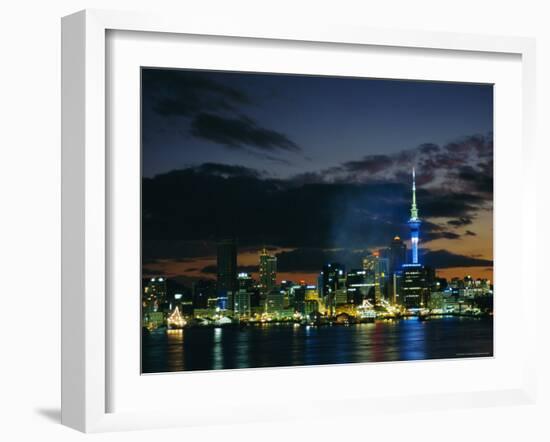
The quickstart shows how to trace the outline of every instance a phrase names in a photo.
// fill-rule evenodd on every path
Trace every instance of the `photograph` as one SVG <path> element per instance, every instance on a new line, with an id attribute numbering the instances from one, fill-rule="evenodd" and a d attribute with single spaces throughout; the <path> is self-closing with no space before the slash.
<path id="1" fill-rule="evenodd" d="M 175 372 L 493 357 L 493 144 L 494 84 L 336 76 L 141 67 L 141 291 L 139 298 L 141 313 L 141 374 Z"/>

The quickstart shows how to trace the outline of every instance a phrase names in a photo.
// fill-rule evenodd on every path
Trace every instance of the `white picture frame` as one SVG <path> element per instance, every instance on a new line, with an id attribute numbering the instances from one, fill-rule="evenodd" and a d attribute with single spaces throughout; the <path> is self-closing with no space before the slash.
<path id="1" fill-rule="evenodd" d="M 107 54 L 106 34 L 111 31 L 138 31 L 177 35 L 194 35 L 259 39 L 292 42 L 335 43 L 342 45 L 367 45 L 382 48 L 427 49 L 476 53 L 482 58 L 484 53 L 513 54 L 521 58 L 522 91 L 521 130 L 521 222 L 518 238 L 521 275 L 528 272 L 528 256 L 534 256 L 535 238 L 535 212 L 534 174 L 530 173 L 534 156 L 535 40 L 524 38 L 350 28 L 342 26 L 313 26 L 294 27 L 277 23 L 267 27 L 265 23 L 233 22 L 221 23 L 189 17 L 162 17 L 145 14 L 87 10 L 63 18 L 62 25 L 62 357 L 62 424 L 86 432 L 206 424 L 212 419 L 202 414 L 199 406 L 195 412 L 170 408 L 151 411 L 109 411 L 108 397 L 112 386 L 108 374 L 111 359 L 108 328 L 111 322 L 107 290 L 109 283 L 108 252 L 109 234 L 108 221 L 110 206 L 106 122 L 108 117 L 106 72 Z M 432 409 L 508 403 L 529 403 L 534 400 L 536 358 L 534 348 L 526 343 L 521 384 L 499 389 L 418 395 L 377 397 L 376 406 L 370 401 L 361 401 L 361 396 L 345 399 L 346 405 L 338 407 L 342 412 L 365 413 L 375 410 L 402 410 L 414 403 L 415 409 Z M 300 411 L 290 406 L 285 410 L 267 406 L 263 410 L 241 404 L 243 410 L 249 410 L 245 420 L 281 419 L 294 416 Z M 525 313 L 527 306 L 537 302 L 533 278 L 524 278 L 519 309 Z M 535 323 L 524 319 L 526 336 L 534 336 Z M 320 402 L 313 403 L 315 413 L 320 413 Z M 295 376 L 291 370 L 279 370 L 289 377 Z M 238 376 L 234 371 L 222 376 Z M 328 397 L 323 403 L 335 399 Z"/>

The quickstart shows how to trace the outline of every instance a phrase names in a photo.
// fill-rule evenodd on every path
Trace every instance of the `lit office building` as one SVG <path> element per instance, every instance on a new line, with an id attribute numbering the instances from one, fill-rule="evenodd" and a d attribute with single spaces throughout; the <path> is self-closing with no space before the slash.
<path id="1" fill-rule="evenodd" d="M 233 303 L 234 315 L 237 317 L 249 317 L 251 313 L 252 302 L 251 301 L 254 294 L 254 281 L 249 273 L 239 273 L 237 279 L 238 289 L 234 296 Z"/>
<path id="2" fill-rule="evenodd" d="M 357 305 L 361 305 L 364 299 L 367 299 L 370 290 L 373 285 L 368 283 L 367 278 L 367 274 L 366 270 L 362 269 L 352 269 L 347 273 L 346 284 L 348 298 L 348 302 Z"/>
<path id="3" fill-rule="evenodd" d="M 295 312 L 304 314 L 304 302 L 307 298 L 306 297 L 307 290 L 306 286 L 302 285 L 294 285 L 290 288 L 291 298 L 292 302 L 289 302 L 289 307 L 293 307 Z"/>
<path id="4" fill-rule="evenodd" d="M 344 285 L 344 287 L 342 288 L 336 289 L 334 299 L 334 305 L 337 306 L 348 303 L 348 297 L 347 290 Z"/>
<path id="5" fill-rule="evenodd" d="M 143 308 L 144 312 L 154 312 L 162 310 L 167 301 L 167 290 L 166 279 L 163 277 L 153 277 L 148 280 L 144 288 L 143 297 Z"/>
<path id="6" fill-rule="evenodd" d="M 285 308 L 289 308 L 294 307 L 295 288 L 301 287 L 290 280 L 283 280 L 279 286 L 280 290 L 284 292 L 284 304 Z"/>
<path id="7" fill-rule="evenodd" d="M 260 290 L 262 294 L 269 294 L 276 284 L 277 260 L 276 256 L 270 255 L 267 251 L 265 247 L 260 254 L 259 275 L 260 281 Z"/>
<path id="8" fill-rule="evenodd" d="M 427 308 L 428 304 L 430 291 L 429 288 L 430 285 L 429 274 L 426 268 L 420 264 L 405 264 L 403 267 L 402 277 L 401 279 L 400 302 L 406 309 L 412 309 Z"/>
<path id="9" fill-rule="evenodd" d="M 319 302 L 316 300 L 306 300 L 304 304 L 304 310 L 303 315 L 311 317 L 317 315 L 319 312 Z"/>
<path id="10" fill-rule="evenodd" d="M 284 291 L 274 289 L 268 293 L 266 297 L 266 306 L 265 311 L 270 314 L 278 314 L 284 311 Z"/>
<path id="11" fill-rule="evenodd" d="M 308 285 L 306 286 L 305 287 L 305 299 L 310 300 L 318 300 L 320 299 L 319 292 L 317 286 L 313 285 Z"/>
<path id="12" fill-rule="evenodd" d="M 388 271 L 388 259 L 380 257 L 378 252 L 374 252 L 373 254 L 364 258 L 363 263 L 363 269 L 366 273 L 366 280 L 367 286 L 371 286 L 374 290 L 369 290 L 368 295 L 369 301 L 378 304 L 385 296 Z"/>
<path id="13" fill-rule="evenodd" d="M 234 296 L 234 315 L 237 317 L 250 317 L 251 313 L 251 293 L 240 288 Z"/>
<path id="14" fill-rule="evenodd" d="M 388 286 L 387 290 L 388 294 L 389 302 L 394 305 L 402 305 L 401 294 L 402 279 L 403 273 L 402 269 L 394 272 L 388 279 Z"/>
<path id="15" fill-rule="evenodd" d="M 338 290 L 345 289 L 345 267 L 338 263 L 329 263 L 323 267 L 322 276 L 322 293 L 323 299 L 330 315 L 334 312 L 336 297 L 336 291 Z"/>

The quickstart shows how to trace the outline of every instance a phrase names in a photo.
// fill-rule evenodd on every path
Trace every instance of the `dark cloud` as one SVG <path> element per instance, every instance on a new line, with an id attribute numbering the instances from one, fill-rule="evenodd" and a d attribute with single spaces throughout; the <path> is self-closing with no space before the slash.
<path id="1" fill-rule="evenodd" d="M 474 232 L 470 230 L 466 230 L 465 235 L 470 236 L 476 236 L 478 235 Z"/>
<path id="2" fill-rule="evenodd" d="M 277 263 L 279 271 L 290 272 L 314 272 L 321 271 L 322 267 L 328 263 L 335 262 L 339 263 L 345 266 L 347 270 L 355 268 L 361 268 L 363 258 L 369 254 L 370 250 L 328 250 L 317 248 L 301 248 L 290 251 L 287 251 L 277 254 L 278 259 Z M 421 259 L 423 264 L 436 268 L 464 267 L 487 266 L 492 266 L 493 262 L 490 260 L 457 254 L 444 249 L 432 251 L 421 249 Z"/>
<path id="3" fill-rule="evenodd" d="M 441 150 L 439 146 L 437 144 L 431 143 L 425 143 L 418 146 L 418 150 L 423 154 L 429 155 L 433 155 Z"/>
<path id="4" fill-rule="evenodd" d="M 143 264 L 149 264 L 154 263 L 161 259 L 165 259 L 176 260 L 180 262 L 185 262 L 193 258 L 210 256 L 215 253 L 215 244 L 202 240 L 192 240 L 164 239 L 147 238 L 145 236 L 142 245 Z"/>
<path id="5" fill-rule="evenodd" d="M 471 193 L 460 193 L 436 189 L 431 190 L 418 190 L 417 192 L 420 208 L 421 215 L 427 217 L 440 217 L 469 218 L 486 204 L 486 198 L 477 194 Z"/>
<path id="6" fill-rule="evenodd" d="M 215 175 L 218 175 L 225 178 L 232 177 L 239 177 L 258 178 L 263 174 L 256 170 L 238 165 L 231 165 L 216 163 L 204 163 L 195 169 L 200 173 Z"/>
<path id="7" fill-rule="evenodd" d="M 472 257 L 453 253 L 447 250 L 436 250 L 432 251 L 426 251 L 422 256 L 422 260 L 425 265 L 437 268 L 466 267 L 489 266 L 493 266 L 493 261 L 485 259 Z"/>
<path id="8" fill-rule="evenodd" d="M 270 151 L 282 150 L 296 152 L 300 151 L 300 147 L 285 135 L 275 131 L 258 126 L 256 122 L 249 118 L 241 116 L 237 118 L 229 118 L 207 113 L 203 113 L 196 116 L 191 125 L 191 131 L 192 135 L 235 149 L 240 149 L 246 147 Z"/>
<path id="9" fill-rule="evenodd" d="M 461 138 L 442 146 L 432 143 L 424 143 L 412 149 L 406 149 L 390 155 L 368 155 L 358 160 L 348 161 L 339 166 L 325 170 L 321 175 L 323 181 L 355 182 L 393 182 L 410 183 L 411 177 L 411 168 L 416 166 L 417 174 L 417 185 L 422 188 L 429 188 L 438 189 L 442 192 L 449 193 L 477 194 L 481 199 L 487 202 L 492 201 L 493 179 L 493 142 L 491 133 L 487 135 L 475 135 Z"/>
<path id="10" fill-rule="evenodd" d="M 493 182 L 492 161 L 485 163 L 478 163 L 477 167 L 466 165 L 458 168 L 454 175 L 459 181 L 461 181 L 466 189 L 483 193 L 492 194 L 493 190 Z"/>
<path id="11" fill-rule="evenodd" d="M 299 248 L 294 250 L 281 252 L 277 254 L 277 265 L 278 271 L 285 272 L 320 272 L 325 264 L 336 262 L 345 266 L 348 270 L 354 268 L 362 268 L 362 259 L 371 252 L 367 250 L 352 250 L 348 249 L 330 250 L 313 248 Z"/>
<path id="12" fill-rule="evenodd" d="M 143 265 L 142 268 L 142 277 L 152 277 L 158 275 L 158 270 L 146 265 Z"/>
<path id="13" fill-rule="evenodd" d="M 351 172 L 360 171 L 365 171 L 371 173 L 376 173 L 385 169 L 392 165 L 395 161 L 387 155 L 370 155 L 365 157 L 361 160 L 347 162 L 343 164 L 344 168 Z"/>
<path id="14" fill-rule="evenodd" d="M 214 80 L 214 76 L 204 72 L 198 73 L 190 70 L 142 69 L 143 108 L 150 109 L 160 117 L 182 117 L 190 121 L 190 126 L 182 128 L 181 120 L 171 123 L 181 137 L 192 136 L 210 141 L 232 149 L 243 149 L 250 153 L 255 153 L 251 149 L 267 152 L 283 151 L 300 152 L 300 147 L 283 133 L 263 127 L 259 123 L 245 115 L 246 107 L 254 104 L 249 96 L 243 91 L 226 85 Z M 276 156 L 263 153 L 263 158 L 276 162 L 286 162 Z M 147 126 L 144 126 L 144 139 L 148 139 Z"/>
<path id="15" fill-rule="evenodd" d="M 472 224 L 472 218 L 468 217 L 459 217 L 461 218 L 449 220 L 447 223 L 448 224 L 455 227 L 460 227 Z"/>
<path id="16" fill-rule="evenodd" d="M 422 239 L 424 243 L 432 241 L 439 239 L 444 239 L 455 240 L 460 239 L 460 235 L 453 232 L 443 231 L 428 231 L 423 234 Z"/>
<path id="17" fill-rule="evenodd" d="M 251 98 L 242 91 L 225 85 L 211 79 L 208 74 L 185 70 L 157 69 L 142 69 L 142 90 L 151 95 L 143 97 L 152 101 L 152 108 L 159 114 L 163 116 L 182 116 L 189 117 L 205 111 L 230 111 L 239 106 L 251 104 Z"/>
<path id="18" fill-rule="evenodd" d="M 216 240 L 227 236 L 238 238 L 240 248 L 270 243 L 279 247 L 318 248 L 343 248 L 362 249 L 387 245 L 395 235 L 407 237 L 410 202 L 410 187 L 403 183 L 374 182 L 368 183 L 320 183 L 313 177 L 288 180 L 271 179 L 261 173 L 239 166 L 208 163 L 202 165 L 174 171 L 143 180 L 143 239 L 178 239 L 185 256 L 196 254 L 200 247 L 214 249 Z M 465 194 L 446 194 L 435 190 L 423 189 L 418 195 L 423 221 L 421 228 L 422 241 L 427 242 L 439 239 L 459 239 L 460 235 L 430 221 L 431 217 L 469 218 L 477 210 L 482 201 L 478 196 Z M 176 257 L 179 251 L 172 245 L 167 255 Z"/>

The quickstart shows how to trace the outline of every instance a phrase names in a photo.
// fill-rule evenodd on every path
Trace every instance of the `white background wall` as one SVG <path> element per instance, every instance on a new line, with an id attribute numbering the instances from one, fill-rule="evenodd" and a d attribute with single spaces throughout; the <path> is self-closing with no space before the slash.
<path id="1" fill-rule="evenodd" d="M 547 207 L 542 207 L 543 194 L 548 195 L 545 173 L 549 158 L 546 131 L 550 116 L 550 16 L 544 1 L 526 0 L 521 1 L 463 0 L 456 2 L 424 0 L 359 1 L 237 0 L 168 1 L 164 0 L 55 0 L 51 1 L 9 0 L 0 5 L 0 202 L 0 437 L 4 440 L 82 440 L 85 436 L 59 425 L 60 292 L 60 17 L 86 7 L 131 10 L 167 10 L 181 14 L 212 14 L 225 17 L 243 15 L 252 20 L 347 23 L 378 27 L 535 36 L 538 40 L 538 63 L 539 95 L 538 101 L 540 210 L 548 215 Z M 217 438 L 264 441 L 305 438 L 328 440 L 348 437 L 366 440 L 374 438 L 420 440 L 549 440 L 550 430 L 546 424 L 550 416 L 550 387 L 545 378 L 550 372 L 548 325 L 540 323 L 540 400 L 536 406 L 506 407 L 420 413 L 368 416 L 360 422 L 342 418 L 329 422 L 303 422 L 140 432 L 96 435 L 94 440 L 116 440 L 149 441 L 158 437 L 185 440 L 213 440 Z M 545 227 L 540 222 L 538 259 L 533 256 L 533 273 L 548 271 L 547 252 L 550 248 Z M 543 285 L 539 284 L 543 307 L 549 307 Z"/>

